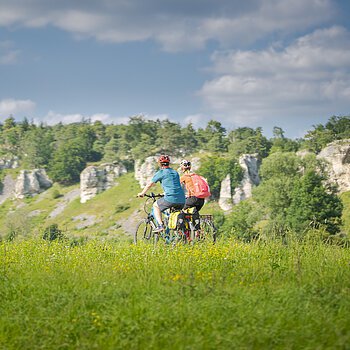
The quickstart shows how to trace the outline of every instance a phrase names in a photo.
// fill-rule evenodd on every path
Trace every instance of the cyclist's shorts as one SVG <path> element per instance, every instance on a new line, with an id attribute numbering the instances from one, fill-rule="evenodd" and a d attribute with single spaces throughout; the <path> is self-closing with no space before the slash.
<path id="1" fill-rule="evenodd" d="M 194 196 L 193 196 L 186 198 L 186 201 L 184 209 L 191 208 L 191 207 L 195 207 L 199 212 L 202 207 L 203 207 L 205 201 L 204 198 L 198 198 Z"/>
<path id="2" fill-rule="evenodd" d="M 162 212 L 167 209 L 172 208 L 178 209 L 180 210 L 184 207 L 184 203 L 172 203 L 167 201 L 162 197 L 157 200 L 157 204 L 161 211 Z"/>

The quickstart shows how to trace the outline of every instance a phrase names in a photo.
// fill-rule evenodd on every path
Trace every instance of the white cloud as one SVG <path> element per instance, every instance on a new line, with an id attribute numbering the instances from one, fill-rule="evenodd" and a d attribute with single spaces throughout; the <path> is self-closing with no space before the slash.
<path id="1" fill-rule="evenodd" d="M 197 128 L 201 127 L 202 128 L 206 127 L 207 123 L 212 119 L 215 119 L 205 114 L 197 113 L 199 114 L 194 114 L 186 116 L 183 123 L 185 126 L 189 124 L 190 122 L 193 126 L 193 127 Z"/>
<path id="2" fill-rule="evenodd" d="M 4 99 L 0 101 L 0 116 L 4 119 L 8 117 L 10 114 L 15 115 L 18 113 L 27 113 L 31 112 L 35 109 L 36 105 L 33 101 L 26 99 L 28 100 L 26 100 Z"/>
<path id="3" fill-rule="evenodd" d="M 35 122 L 38 123 L 43 122 L 49 125 L 54 125 L 60 122 L 64 124 L 74 123 L 81 122 L 84 120 L 90 120 L 91 122 L 100 121 L 106 124 L 126 124 L 130 118 L 124 116 L 118 117 L 114 117 L 108 114 L 102 113 L 98 113 L 90 115 L 85 115 L 80 113 L 70 114 L 63 114 L 50 110 L 44 117 L 39 119 L 35 119 Z"/>
<path id="4" fill-rule="evenodd" d="M 94 37 L 98 40 L 113 42 L 122 42 L 153 39 L 160 43 L 165 50 L 173 51 L 203 47 L 208 40 L 217 40 L 222 46 L 243 43 L 250 43 L 267 35 L 273 33 L 287 34 L 292 32 L 306 29 L 327 21 L 335 15 L 335 9 L 333 0 L 248 0 L 244 2 L 228 0 L 185 1 L 167 2 L 160 0 L 143 1 L 139 0 L 118 1 L 102 0 L 98 2 L 92 1 L 76 2 L 45 0 L 19 1 L 12 1 L 0 0 L 0 26 L 23 27 L 40 27 L 51 25 L 70 32 L 79 37 L 83 36 Z"/>
<path id="5" fill-rule="evenodd" d="M 154 114 L 140 113 L 139 115 L 144 117 L 147 120 L 153 120 L 153 121 L 170 119 L 169 115 L 167 114 Z"/>
<path id="6" fill-rule="evenodd" d="M 213 79 L 206 82 L 198 93 L 210 111 L 218 114 L 227 120 L 239 125 L 275 118 L 319 116 L 350 112 L 350 33 L 342 27 L 332 27 L 328 29 L 316 30 L 311 34 L 301 37 L 284 49 L 278 50 L 272 47 L 261 51 L 235 51 L 217 52 L 212 56 L 213 64 L 212 71 L 216 75 Z"/>

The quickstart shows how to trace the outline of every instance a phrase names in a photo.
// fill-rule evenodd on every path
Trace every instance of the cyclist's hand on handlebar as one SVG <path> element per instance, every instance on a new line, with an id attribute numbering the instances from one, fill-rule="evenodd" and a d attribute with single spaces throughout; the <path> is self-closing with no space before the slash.
<path id="1" fill-rule="evenodd" d="M 140 198 L 144 197 L 144 194 L 141 192 L 137 194 L 137 197 L 142 197 Z"/>

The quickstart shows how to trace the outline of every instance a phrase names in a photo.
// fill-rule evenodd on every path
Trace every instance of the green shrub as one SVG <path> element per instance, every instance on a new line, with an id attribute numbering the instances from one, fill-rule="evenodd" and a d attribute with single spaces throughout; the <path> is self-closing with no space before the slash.
<path id="1" fill-rule="evenodd" d="M 52 193 L 52 198 L 55 199 L 62 197 L 62 194 L 60 193 L 58 189 L 54 189 Z"/>
<path id="2" fill-rule="evenodd" d="M 128 204 L 120 204 L 115 207 L 115 212 L 116 214 L 119 213 L 123 212 L 129 209 L 130 207 L 130 205 Z"/>
<path id="3" fill-rule="evenodd" d="M 59 229 L 57 224 L 51 224 L 51 225 L 45 228 L 42 239 L 43 238 L 45 240 L 51 241 L 63 239 L 64 237 L 64 236 L 61 230 Z"/>

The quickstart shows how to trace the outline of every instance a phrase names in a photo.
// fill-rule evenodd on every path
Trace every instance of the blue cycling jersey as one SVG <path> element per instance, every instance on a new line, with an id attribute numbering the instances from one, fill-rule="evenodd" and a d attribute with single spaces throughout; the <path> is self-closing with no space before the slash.
<path id="1" fill-rule="evenodd" d="M 171 168 L 165 168 L 159 170 L 153 177 L 151 181 L 155 183 L 160 182 L 165 194 L 164 199 L 171 203 L 185 203 L 185 195 L 182 187 L 180 183 L 180 178 L 178 172 Z"/>

